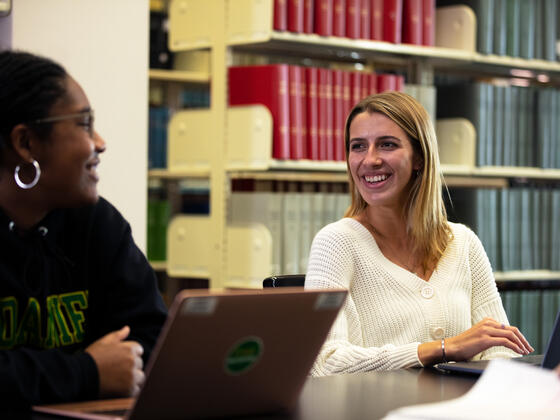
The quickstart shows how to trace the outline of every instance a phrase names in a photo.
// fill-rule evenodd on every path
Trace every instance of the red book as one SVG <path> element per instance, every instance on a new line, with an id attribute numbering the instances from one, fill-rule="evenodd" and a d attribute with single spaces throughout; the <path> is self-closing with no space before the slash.
<path id="1" fill-rule="evenodd" d="M 396 91 L 403 92 L 405 83 L 404 76 L 400 75 L 397 75 L 396 78 Z"/>
<path id="2" fill-rule="evenodd" d="M 322 36 L 331 36 L 333 33 L 333 0 L 315 0 L 315 11 L 314 32 Z"/>
<path id="3" fill-rule="evenodd" d="M 319 83 L 318 68 L 309 67 L 305 69 L 307 89 L 307 96 L 306 100 L 307 104 L 306 110 L 307 120 L 307 159 L 315 160 L 319 160 L 319 107 L 318 103 L 319 99 L 318 91 Z"/>
<path id="4" fill-rule="evenodd" d="M 304 80 L 304 68 L 297 66 L 289 66 L 289 94 L 290 100 L 289 104 L 290 124 L 290 159 L 295 160 L 305 159 L 304 150 L 304 145 L 305 141 L 303 128 L 304 124 L 304 115 L 306 106 L 302 95 Z"/>
<path id="5" fill-rule="evenodd" d="M 368 97 L 370 94 L 370 78 L 368 73 L 361 73 L 361 93 L 360 95 L 362 99 Z"/>
<path id="6" fill-rule="evenodd" d="M 361 72 L 351 72 L 350 74 L 351 82 L 350 89 L 351 106 L 354 107 L 362 98 L 362 81 Z"/>
<path id="7" fill-rule="evenodd" d="M 333 35 L 339 37 L 346 37 L 346 0 L 334 0 L 333 7 Z"/>
<path id="8" fill-rule="evenodd" d="M 308 155 L 307 148 L 307 137 L 308 139 L 307 130 L 307 75 L 305 67 L 299 67 L 301 76 L 300 92 L 301 98 L 301 105 L 302 109 L 301 116 L 301 123 L 302 145 L 301 144 L 302 151 L 302 159 L 307 159 Z"/>
<path id="9" fill-rule="evenodd" d="M 344 76 L 349 73 L 340 70 L 333 70 L 333 115 L 334 125 L 333 129 L 334 157 L 335 162 L 344 160 L 344 131 L 345 119 L 348 111 L 345 107 L 344 98 Z"/>
<path id="10" fill-rule="evenodd" d="M 287 27 L 288 31 L 293 32 L 300 33 L 304 32 L 304 0 L 288 0 L 288 14 Z"/>
<path id="11" fill-rule="evenodd" d="M 404 91 L 404 77 L 399 75 L 389 74 L 377 74 L 378 86 L 378 92 L 382 93 L 386 91 Z"/>
<path id="12" fill-rule="evenodd" d="M 371 0 L 360 0 L 360 39 L 371 39 Z"/>
<path id="13" fill-rule="evenodd" d="M 288 22 L 287 5 L 286 0 L 274 0 L 274 18 L 273 29 L 277 31 L 286 31 Z"/>
<path id="14" fill-rule="evenodd" d="M 333 78 L 331 70 L 320 67 L 319 72 L 319 160 L 334 160 L 333 122 L 333 95 L 332 91 L 333 85 Z"/>
<path id="15" fill-rule="evenodd" d="M 384 31 L 383 40 L 394 43 L 401 43 L 402 35 L 402 18 L 403 0 L 384 0 L 383 21 L 383 29 Z"/>
<path id="16" fill-rule="evenodd" d="M 422 45 L 429 46 L 435 46 L 435 15 L 436 9 L 435 0 L 423 0 L 422 11 Z"/>
<path id="17" fill-rule="evenodd" d="M 383 10 L 384 0 L 371 0 L 371 8 L 370 15 L 371 19 L 370 32 L 370 38 L 373 40 L 383 40 Z"/>
<path id="18" fill-rule="evenodd" d="M 407 44 L 422 45 L 423 23 L 422 4 L 423 0 L 404 0 L 403 6 L 402 29 L 402 42 Z"/>
<path id="19" fill-rule="evenodd" d="M 346 35 L 348 38 L 357 39 L 360 37 L 360 28 L 361 18 L 360 20 L 361 2 L 363 0 L 347 0 L 346 17 Z"/>
<path id="20" fill-rule="evenodd" d="M 374 72 L 370 74 L 368 74 L 368 82 L 369 90 L 368 95 L 372 95 L 378 93 L 377 86 L 377 74 Z"/>
<path id="21" fill-rule="evenodd" d="M 229 83 L 229 105 L 263 104 L 271 111 L 273 122 L 273 159 L 290 159 L 290 143 L 289 92 L 288 88 L 289 78 L 288 64 L 276 64 L 275 65 L 230 67 L 228 71 Z"/>
<path id="22" fill-rule="evenodd" d="M 304 0 L 304 27 L 303 32 L 309 34 L 314 32 L 314 0 Z"/>
<path id="23" fill-rule="evenodd" d="M 352 109 L 354 105 L 351 99 L 351 73 L 347 71 L 343 71 L 343 86 L 342 90 L 343 98 L 343 106 L 345 117 L 345 119 Z"/>

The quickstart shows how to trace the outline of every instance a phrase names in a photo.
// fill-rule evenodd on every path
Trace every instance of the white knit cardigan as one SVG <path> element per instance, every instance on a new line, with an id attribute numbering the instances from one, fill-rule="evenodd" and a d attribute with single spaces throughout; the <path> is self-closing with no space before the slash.
<path id="1" fill-rule="evenodd" d="M 349 290 L 347 300 L 332 328 L 311 372 L 315 376 L 374 370 L 388 370 L 422 365 L 418 357 L 418 344 L 458 335 L 486 317 L 491 317 L 501 323 L 508 323 L 487 256 L 480 241 L 470 229 L 460 224 L 450 223 L 454 238 L 449 244 L 428 282 L 390 261 L 383 255 L 371 233 L 359 222 L 351 218 L 344 218 L 323 228 L 313 239 L 305 282 L 305 288 L 344 288 Z M 493 347 L 474 358 L 513 357 L 515 353 L 503 347 Z"/>

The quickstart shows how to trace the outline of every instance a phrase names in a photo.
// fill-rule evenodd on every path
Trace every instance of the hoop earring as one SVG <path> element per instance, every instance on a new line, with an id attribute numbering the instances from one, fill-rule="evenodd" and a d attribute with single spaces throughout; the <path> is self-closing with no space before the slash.
<path id="1" fill-rule="evenodd" d="M 14 172 L 14 178 L 16 183 L 20 188 L 25 189 L 30 189 L 34 187 L 38 182 L 41 175 L 41 170 L 39 164 L 36 160 L 33 160 L 32 163 L 35 169 L 35 177 L 30 183 L 26 184 L 19 178 L 20 165 L 17 165 Z"/>

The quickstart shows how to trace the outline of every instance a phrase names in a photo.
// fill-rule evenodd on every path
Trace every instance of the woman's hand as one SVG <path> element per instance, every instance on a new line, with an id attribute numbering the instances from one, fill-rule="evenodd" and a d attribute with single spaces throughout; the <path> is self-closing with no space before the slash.
<path id="1" fill-rule="evenodd" d="M 85 351 L 90 354 L 96 363 L 99 374 L 100 396 L 132 396 L 137 394 L 144 381 L 143 362 L 141 356 L 143 352 L 142 346 L 138 343 L 134 341 L 124 341 L 130 332 L 130 328 L 126 326 L 121 329 L 110 333 L 99 339 L 86 348 Z"/>
<path id="2" fill-rule="evenodd" d="M 456 336 L 445 339 L 445 354 L 447 360 L 460 361 L 469 359 L 481 352 L 495 346 L 503 346 L 512 350 L 519 354 L 524 355 L 528 354 L 534 350 L 519 330 L 513 326 L 507 326 L 496 321 L 491 318 L 485 318 L 471 328 Z M 441 341 L 433 341 L 435 342 L 423 343 L 418 348 L 418 356 L 421 362 L 426 365 L 437 363 L 442 361 L 442 356 Z"/>
<path id="3" fill-rule="evenodd" d="M 520 331 L 515 326 L 507 326 L 498 322 L 491 318 L 485 318 L 474 326 L 462 333 L 454 337 L 447 338 L 445 341 L 446 354 L 448 359 L 457 361 L 470 359 L 475 355 L 494 346 L 503 346 L 512 350 L 519 354 L 525 355 L 535 351 Z"/>

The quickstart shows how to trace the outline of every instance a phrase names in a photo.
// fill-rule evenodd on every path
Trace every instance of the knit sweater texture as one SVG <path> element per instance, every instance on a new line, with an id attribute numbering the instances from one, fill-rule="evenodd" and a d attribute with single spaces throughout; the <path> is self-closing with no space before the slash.
<path id="1" fill-rule="evenodd" d="M 495 282 L 489 261 L 480 241 L 469 228 L 461 224 L 449 223 L 454 235 L 428 282 L 392 262 L 383 255 L 371 233 L 359 222 L 351 218 L 344 218 L 324 227 L 313 239 L 305 282 L 306 288 L 343 288 L 349 291 L 347 299 L 332 328 L 311 372 L 312 376 L 318 376 L 374 370 L 386 370 L 422 366 L 418 356 L 418 346 L 423 343 L 458 335 L 486 317 L 490 317 L 509 326 Z M 515 353 L 504 347 L 493 347 L 475 356 L 474 359 L 504 357 L 513 357 Z"/>

